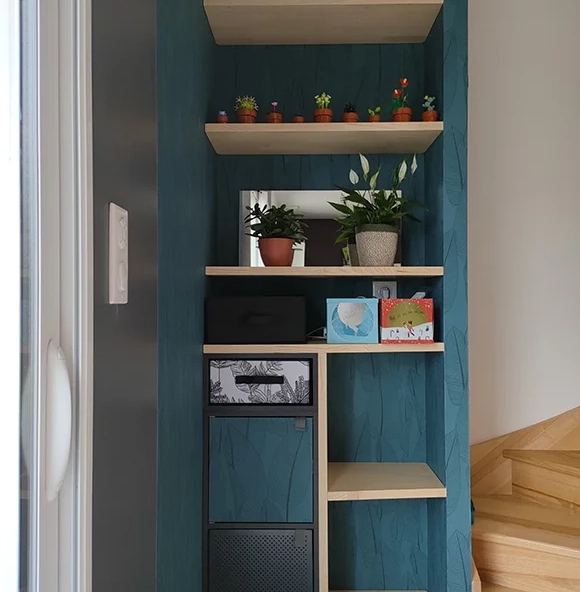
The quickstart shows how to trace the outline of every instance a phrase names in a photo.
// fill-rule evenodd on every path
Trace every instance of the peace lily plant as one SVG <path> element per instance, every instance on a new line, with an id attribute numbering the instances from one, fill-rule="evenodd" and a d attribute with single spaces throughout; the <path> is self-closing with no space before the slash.
<path id="1" fill-rule="evenodd" d="M 351 261 L 358 259 L 361 266 L 393 266 L 396 255 L 402 219 L 407 218 L 414 221 L 420 221 L 412 212 L 418 208 L 425 208 L 420 202 L 403 197 L 401 186 L 407 177 L 409 170 L 412 177 L 418 168 L 416 156 L 414 156 L 409 167 L 405 158 L 395 168 L 391 177 L 391 189 L 377 189 L 381 166 L 371 174 L 369 162 L 365 155 L 359 155 L 362 172 L 362 182 L 358 173 L 351 168 L 349 178 L 352 188 L 339 187 L 343 193 L 342 203 L 328 202 L 342 215 L 337 220 L 342 228 L 337 242 L 347 241 L 349 245 L 356 244 L 356 255 L 349 246 Z"/>

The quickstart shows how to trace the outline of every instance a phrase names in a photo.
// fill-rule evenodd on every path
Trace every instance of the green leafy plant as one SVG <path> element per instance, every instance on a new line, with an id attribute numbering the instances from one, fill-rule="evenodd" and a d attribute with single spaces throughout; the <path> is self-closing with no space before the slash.
<path id="1" fill-rule="evenodd" d="M 285 204 L 278 206 L 261 206 L 255 203 L 254 207 L 246 206 L 246 208 L 249 212 L 244 220 L 246 226 L 249 230 L 248 235 L 259 238 L 283 238 L 292 239 L 295 245 L 306 241 L 306 230 L 308 226 L 303 220 L 303 215 L 298 213 L 293 209 L 287 209 Z"/>
<path id="2" fill-rule="evenodd" d="M 344 107 L 344 113 L 356 113 L 356 107 L 353 103 L 347 102 Z"/>
<path id="3" fill-rule="evenodd" d="M 249 109 L 253 110 L 258 111 L 258 105 L 255 98 L 251 96 L 245 96 L 241 97 L 237 97 L 235 104 L 235 111 L 238 111 L 240 109 Z"/>
<path id="4" fill-rule="evenodd" d="M 392 110 L 396 111 L 400 108 L 404 107 L 408 107 L 408 100 L 407 89 L 409 82 L 407 78 L 401 78 L 399 82 L 400 84 L 400 88 L 398 88 L 393 91 L 393 95 Z"/>
<path id="5" fill-rule="evenodd" d="M 377 189 L 377 183 L 381 170 L 381 166 L 371 175 L 369 162 L 365 156 L 360 154 L 362 177 L 366 187 L 359 188 L 360 178 L 357 172 L 351 169 L 349 173 L 349 179 L 354 188 L 338 187 L 345 194 L 341 203 L 328 203 L 342 215 L 337 220 L 342 229 L 336 242 L 348 241 L 352 240 L 358 227 L 368 224 L 376 224 L 385 225 L 397 230 L 403 217 L 414 221 L 420 221 L 412 212 L 418 208 L 426 209 L 420 202 L 403 197 L 400 190 L 410 168 L 412 176 L 418 168 L 415 155 L 409 168 L 406 158 L 395 167 L 391 179 L 391 190 Z"/>
<path id="6" fill-rule="evenodd" d="M 432 96 L 425 95 L 424 99 L 424 103 L 422 104 L 423 108 L 427 111 L 434 111 L 435 109 L 435 98 L 436 97 Z"/>
<path id="7" fill-rule="evenodd" d="M 322 109 L 328 109 L 330 105 L 331 97 L 331 96 L 324 92 L 314 97 L 317 107 L 317 108 Z"/>
<path id="8" fill-rule="evenodd" d="M 381 110 L 380 106 L 375 107 L 377 108 L 371 109 L 369 107 L 368 112 L 368 114 L 371 116 L 379 115 L 381 111 Z"/>

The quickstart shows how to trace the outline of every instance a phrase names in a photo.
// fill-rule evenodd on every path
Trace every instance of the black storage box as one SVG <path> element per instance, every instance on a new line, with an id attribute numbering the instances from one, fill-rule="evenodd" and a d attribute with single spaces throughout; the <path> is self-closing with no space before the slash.
<path id="1" fill-rule="evenodd" d="M 211 344 L 297 344 L 306 342 L 306 317 L 304 297 L 213 297 L 206 300 L 206 343 Z"/>

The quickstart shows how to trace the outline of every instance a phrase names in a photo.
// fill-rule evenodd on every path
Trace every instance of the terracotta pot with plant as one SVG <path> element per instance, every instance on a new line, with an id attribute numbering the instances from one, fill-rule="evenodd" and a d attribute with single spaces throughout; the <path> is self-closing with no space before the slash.
<path id="1" fill-rule="evenodd" d="M 258 106 L 255 98 L 250 96 L 244 96 L 236 98 L 235 109 L 238 119 L 238 123 L 255 123 L 257 116 Z"/>
<path id="2" fill-rule="evenodd" d="M 303 115 L 299 114 L 295 114 L 293 118 L 293 123 L 304 123 L 305 121 L 305 119 Z"/>
<path id="3" fill-rule="evenodd" d="M 438 112 L 435 108 L 435 97 L 431 96 L 425 95 L 424 99 L 424 103 L 422 105 L 425 110 L 422 114 L 422 121 L 433 122 L 438 121 Z"/>
<path id="4" fill-rule="evenodd" d="M 317 123 L 332 123 L 333 114 L 332 110 L 329 108 L 330 104 L 331 96 L 324 92 L 314 97 L 316 103 L 317 109 L 314 110 L 314 121 Z"/>
<path id="5" fill-rule="evenodd" d="M 278 103 L 275 101 L 271 103 L 272 109 L 267 114 L 267 123 L 282 123 L 283 119 L 283 115 L 281 111 L 277 111 Z"/>
<path id="6" fill-rule="evenodd" d="M 351 103 L 346 103 L 344 107 L 343 114 L 342 118 L 343 122 L 350 123 L 358 122 L 359 117 L 356 111 L 356 106 Z"/>
<path id="7" fill-rule="evenodd" d="M 229 119 L 227 114 L 226 111 L 220 111 L 218 112 L 217 121 L 219 123 L 228 123 Z"/>
<path id="8" fill-rule="evenodd" d="M 421 203 L 406 198 L 402 195 L 401 186 L 406 177 L 408 168 L 407 161 L 403 160 L 393 172 L 390 190 L 376 189 L 381 167 L 371 174 L 369 162 L 365 156 L 359 154 L 365 188 L 359 188 L 360 180 L 359 175 L 352 169 L 349 174 L 349 179 L 354 188 L 340 188 L 345 195 L 342 203 L 330 203 L 334 208 L 342 214 L 341 225 L 349 235 L 355 228 L 357 250 L 360 266 L 384 266 L 389 267 L 393 265 L 396 257 L 401 221 L 406 218 L 414 221 L 418 221 L 413 212 L 417 207 L 425 208 Z M 413 175 L 417 168 L 416 156 L 414 157 L 410 169 Z"/>
<path id="9" fill-rule="evenodd" d="M 411 122 L 412 110 L 408 105 L 408 100 L 407 89 L 409 82 L 407 78 L 400 78 L 400 88 L 393 90 L 392 115 L 394 122 Z"/>
<path id="10" fill-rule="evenodd" d="M 303 216 L 292 209 L 287 209 L 285 204 L 278 206 L 262 206 L 256 203 L 253 207 L 245 206 L 249 212 L 245 218 L 245 224 L 249 230 L 248 234 L 259 239 L 258 244 L 264 266 L 292 266 L 294 254 L 293 245 L 303 243 L 306 239 L 307 224 L 302 220 Z"/>
<path id="11" fill-rule="evenodd" d="M 380 106 L 375 107 L 377 108 L 372 109 L 368 109 L 369 118 L 369 122 L 380 122 L 381 118 L 380 113 L 381 109 Z"/>

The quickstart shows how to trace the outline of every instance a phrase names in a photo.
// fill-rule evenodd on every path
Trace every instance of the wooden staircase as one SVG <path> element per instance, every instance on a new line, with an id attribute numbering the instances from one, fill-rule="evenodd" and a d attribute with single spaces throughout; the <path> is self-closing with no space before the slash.
<path id="1" fill-rule="evenodd" d="M 504 450 L 503 457 L 511 461 L 511 495 L 474 495 L 475 523 L 472 530 L 473 555 L 482 583 L 482 592 L 580 592 L 580 451 L 568 450 Z"/>

